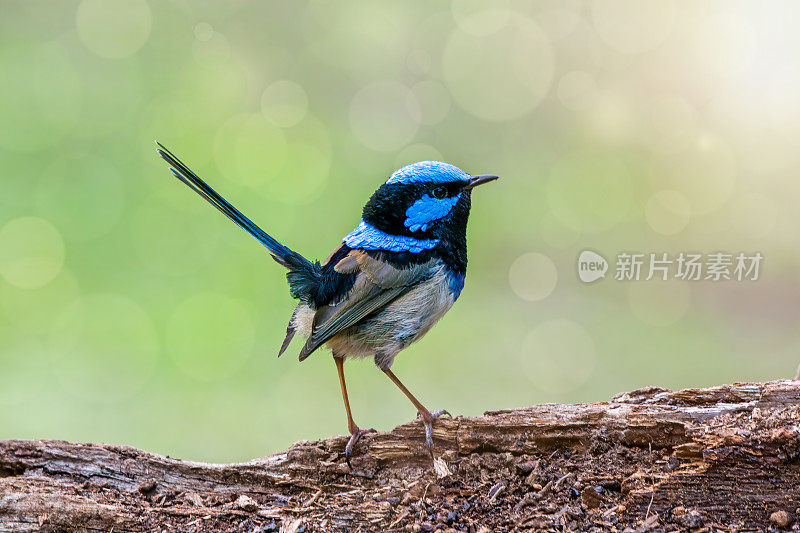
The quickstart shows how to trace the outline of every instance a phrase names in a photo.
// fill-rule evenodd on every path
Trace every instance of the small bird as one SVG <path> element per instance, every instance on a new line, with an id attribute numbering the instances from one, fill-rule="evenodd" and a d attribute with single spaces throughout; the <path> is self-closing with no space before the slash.
<path id="1" fill-rule="evenodd" d="M 435 161 L 422 161 L 399 168 L 375 192 L 363 208 L 361 220 L 324 262 L 312 262 L 280 243 L 232 206 L 160 143 L 156 142 L 158 154 L 169 164 L 174 175 L 264 245 L 276 261 L 286 268 L 290 295 L 300 301 L 292 314 L 278 356 L 285 352 L 296 332 L 307 338 L 298 358 L 303 361 L 323 344 L 330 348 L 337 370 L 351 436 L 344 450 L 348 466 L 354 447 L 361 436 L 372 429 L 360 429 L 353 419 L 346 389 L 343 364 L 345 359 L 372 357 L 375 363 L 408 398 L 416 408 L 424 426 L 428 451 L 433 458 L 432 424 L 438 417 L 448 413 L 444 410 L 431 412 L 418 401 L 390 369 L 396 355 L 407 346 L 424 336 L 451 307 L 462 292 L 467 266 L 466 228 L 471 204 L 471 192 L 477 186 L 498 179 L 496 175 L 470 175 L 453 165 Z"/>

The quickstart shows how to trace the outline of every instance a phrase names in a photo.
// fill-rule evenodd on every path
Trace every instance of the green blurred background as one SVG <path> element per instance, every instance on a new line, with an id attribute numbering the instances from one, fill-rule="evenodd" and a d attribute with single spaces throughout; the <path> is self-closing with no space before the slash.
<path id="1" fill-rule="evenodd" d="M 799 359 L 800 279 L 797 274 L 800 185 L 800 5 L 794 2 L 550 1 L 520 2 L 166 2 L 84 0 L 80 2 L 1 2 L 0 20 L 0 438 L 46 438 L 121 443 L 195 460 L 234 461 L 276 452 L 294 441 L 347 432 L 334 364 L 325 350 L 298 364 L 298 340 L 280 360 L 275 357 L 293 306 L 281 270 L 257 243 L 174 179 L 153 149 L 158 138 L 267 231 L 309 257 L 324 258 L 357 223 L 363 203 L 394 168 L 420 159 L 442 159 L 474 173 L 497 173 L 502 180 L 475 193 L 469 233 L 470 265 L 466 287 L 457 305 L 427 337 L 398 356 L 394 370 L 427 406 L 467 415 L 539 402 L 598 401 L 645 384 L 677 388 L 793 376 Z M 610 277 L 587 286 L 577 280 L 575 258 L 586 247 L 613 259 L 620 252 L 762 252 L 762 278 L 755 282 L 619 282 Z M 414 408 L 370 361 L 346 364 L 355 419 L 362 426 L 385 430 L 415 417 Z"/>

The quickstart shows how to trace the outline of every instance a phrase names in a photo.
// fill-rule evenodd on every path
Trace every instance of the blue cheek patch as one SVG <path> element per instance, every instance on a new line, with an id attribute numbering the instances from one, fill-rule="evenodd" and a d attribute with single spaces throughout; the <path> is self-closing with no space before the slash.
<path id="1" fill-rule="evenodd" d="M 424 195 L 406 210 L 406 219 L 403 224 L 412 232 L 419 231 L 425 231 L 429 226 L 432 221 L 445 217 L 453 208 L 460 199 L 460 193 L 455 196 L 441 199 L 432 198 L 428 194 Z"/>
<path id="2" fill-rule="evenodd" d="M 416 239 L 412 237 L 390 235 L 368 224 L 362 220 L 354 230 L 344 237 L 343 242 L 351 248 L 360 248 L 370 250 L 383 250 L 395 252 L 404 252 L 418 253 L 428 249 L 434 248 L 438 243 L 440 239 Z"/>

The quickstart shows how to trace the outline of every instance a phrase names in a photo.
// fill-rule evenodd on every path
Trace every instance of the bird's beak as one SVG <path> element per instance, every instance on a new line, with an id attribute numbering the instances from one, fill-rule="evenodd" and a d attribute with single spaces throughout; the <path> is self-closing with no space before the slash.
<path id="1" fill-rule="evenodd" d="M 464 190 L 470 190 L 479 185 L 493 181 L 498 179 L 499 177 L 495 175 L 475 175 L 470 178 L 469 182 L 464 186 Z"/>

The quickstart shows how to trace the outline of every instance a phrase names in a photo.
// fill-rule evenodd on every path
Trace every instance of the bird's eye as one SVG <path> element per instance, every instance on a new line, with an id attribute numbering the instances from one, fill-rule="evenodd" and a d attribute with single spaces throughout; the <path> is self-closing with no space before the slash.
<path id="1" fill-rule="evenodd" d="M 446 197 L 447 197 L 447 188 L 443 186 L 435 187 L 432 191 L 432 196 L 437 199 L 442 199 Z"/>

